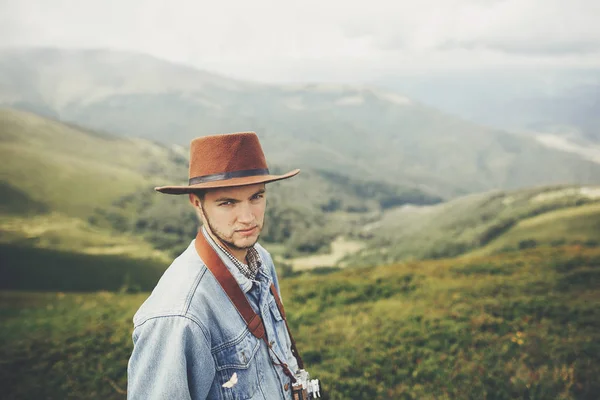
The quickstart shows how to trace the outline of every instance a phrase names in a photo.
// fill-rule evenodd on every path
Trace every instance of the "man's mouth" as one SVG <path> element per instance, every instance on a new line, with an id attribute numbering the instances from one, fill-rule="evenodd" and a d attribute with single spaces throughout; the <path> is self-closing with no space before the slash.
<path id="1" fill-rule="evenodd" d="M 247 236 L 251 235 L 256 232 L 257 226 L 255 226 L 253 227 L 248 229 L 242 230 L 238 230 L 236 231 L 242 235 Z"/>

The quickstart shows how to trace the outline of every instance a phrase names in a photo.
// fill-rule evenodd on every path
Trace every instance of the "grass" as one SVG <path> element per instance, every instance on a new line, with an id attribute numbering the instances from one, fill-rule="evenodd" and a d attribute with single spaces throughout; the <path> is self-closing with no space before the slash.
<path id="1" fill-rule="evenodd" d="M 95 207 L 108 204 L 119 195 L 133 191 L 142 187 L 145 180 L 140 174 L 117 166 L 81 157 L 55 153 L 41 154 L 40 149 L 26 149 L 20 146 L 5 145 L 0 148 L 0 157 L 4 160 L 11 160 L 2 168 L 4 177 L 12 184 L 23 191 L 30 193 L 35 200 L 46 203 L 54 210 L 72 215 L 85 217 L 91 213 Z M 44 184 L 39 181 L 48 177 L 52 177 L 52 184 Z"/>
<path id="2" fill-rule="evenodd" d="M 36 290 L 43 291 L 95 291 L 99 290 L 130 291 L 151 290 L 158 280 L 168 265 L 154 259 L 134 259 L 119 255 L 92 255 L 45 249 L 7 245 L 0 245 L 0 274 L 3 278 L 0 282 L 0 289 Z"/>
<path id="3" fill-rule="evenodd" d="M 130 323 L 135 309 L 147 295 L 126 295 L 107 292 L 99 292 L 95 294 L 2 292 L 0 310 L 3 326 L 0 372 L 0 377 L 3 387 L 3 398 L 10 399 L 37 398 L 103 398 L 108 399 L 125 398 L 127 361 L 131 348 Z"/>
<path id="4" fill-rule="evenodd" d="M 588 217 L 598 222 L 600 210 L 597 206 L 600 197 L 597 187 L 584 187 L 570 186 L 540 187 L 510 191 L 497 191 L 466 196 L 439 205 L 420 207 L 411 206 L 397 208 L 383 213 L 380 220 L 366 225 L 355 236 L 367 240 L 367 247 L 343 260 L 355 265 L 375 265 L 413 259 L 434 259 L 462 255 L 489 245 L 494 248 L 537 237 L 543 241 L 551 242 L 562 240 L 566 243 L 572 243 L 575 239 L 585 241 L 598 241 L 599 230 L 594 227 L 595 222 L 583 222 Z M 548 218 L 554 222 L 533 218 L 565 209 L 563 214 L 548 214 Z M 541 226 L 527 228 L 527 223 Z M 533 234 L 531 238 L 525 236 Z"/>
<path id="5" fill-rule="evenodd" d="M 532 246 L 547 245 L 556 245 L 568 243 L 577 243 L 596 246 L 600 245 L 600 204 L 596 203 L 573 208 L 562 209 L 519 221 L 505 233 L 485 246 L 468 255 L 482 255 L 509 250 L 515 250 L 526 245 Z"/>
<path id="6" fill-rule="evenodd" d="M 340 271 L 325 275 L 308 273 L 282 280 L 282 291 L 290 324 L 310 374 L 321 379 L 327 399 L 596 399 L 600 389 L 597 378 L 600 370 L 600 249 L 567 246 L 552 248 L 540 248 L 469 259 L 446 259 Z M 127 361 L 131 350 L 131 316 L 149 294 L 98 293 L 41 293 L 0 291 L 0 380 L 5 398 L 88 398 L 125 399 Z"/>
<path id="7" fill-rule="evenodd" d="M 111 206 L 116 199 L 136 191 L 145 192 L 147 196 L 154 195 L 151 184 L 177 174 L 173 171 L 185 171 L 185 158 L 178 158 L 178 153 L 150 142 L 137 139 L 123 139 L 50 120 L 33 114 L 14 110 L 0 109 L 0 156 L 3 161 L 0 167 L 0 243 L 88 254 L 114 255 L 119 258 L 131 258 L 128 262 L 132 263 L 151 258 L 161 261 L 167 266 L 169 260 L 165 253 L 154 248 L 144 239 L 109 228 L 107 222 L 97 215 L 96 210 Z M 90 217 L 100 220 L 97 227 L 90 224 Z"/>
<path id="8" fill-rule="evenodd" d="M 118 197 L 150 185 L 147 162 L 151 156 L 155 166 L 155 177 L 166 174 L 177 167 L 168 161 L 169 154 L 167 149 L 146 142 L 121 139 L 107 135 L 101 135 L 72 127 L 27 113 L 0 109 L 0 157 L 4 160 L 0 169 L 0 178 L 14 189 L 27 194 L 32 200 L 45 204 L 49 209 L 78 217 L 88 217 L 96 207 L 108 206 Z"/>
<path id="9" fill-rule="evenodd" d="M 595 319 L 600 317 L 600 251 L 563 248 L 559 250 L 542 249 L 508 255 L 474 259 L 469 261 L 443 260 L 355 270 L 328 276 L 327 281 L 307 275 L 293 283 L 291 302 L 300 306 L 291 312 L 292 325 L 297 329 L 301 350 L 309 347 L 316 375 L 323 376 L 333 398 L 474 398 L 481 399 L 546 398 L 593 398 L 600 388 L 593 377 L 599 371 L 598 324 Z"/>
<path id="10" fill-rule="evenodd" d="M 143 259 L 151 258 L 168 265 L 171 261 L 165 253 L 155 249 L 140 237 L 108 231 L 89 224 L 81 219 L 54 212 L 35 215 L 8 215 L 0 216 L 0 243 L 6 245 L 14 245 L 87 254 L 110 255 L 119 255 L 130 258 Z"/>

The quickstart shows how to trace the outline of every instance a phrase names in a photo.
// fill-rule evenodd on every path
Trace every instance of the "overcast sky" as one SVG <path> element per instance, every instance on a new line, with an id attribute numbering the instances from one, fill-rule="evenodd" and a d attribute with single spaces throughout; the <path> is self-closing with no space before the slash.
<path id="1" fill-rule="evenodd" d="M 394 1 L 304 0 L 295 2 L 278 0 L 229 0 L 223 1 L 171 0 L 0 0 L 0 47 L 30 45 L 75 48 L 109 48 L 139 51 L 239 78 L 272 82 L 317 80 L 322 81 L 366 81 L 383 75 L 403 72 L 501 67 L 580 66 L 600 68 L 600 0 L 432 0 Z"/>

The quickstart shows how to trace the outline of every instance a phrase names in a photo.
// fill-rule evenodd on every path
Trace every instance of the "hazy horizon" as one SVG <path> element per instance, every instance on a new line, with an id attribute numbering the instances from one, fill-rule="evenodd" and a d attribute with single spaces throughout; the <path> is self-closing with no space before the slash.
<path id="1" fill-rule="evenodd" d="M 600 24 L 595 23 L 600 11 L 600 4 L 590 0 L 570 2 L 532 0 L 524 1 L 484 1 L 467 0 L 388 3 L 384 1 L 356 2 L 350 4 L 334 1 L 324 4 L 312 0 L 298 4 L 284 4 L 274 1 L 213 3 L 205 5 L 190 1 L 163 2 L 131 0 L 126 2 L 61 0 L 50 5 L 40 0 L 25 1 L 3 0 L 0 4 L 0 47 L 40 46 L 73 49 L 98 48 L 139 52 L 238 79 L 269 83 L 325 82 L 338 83 L 368 83 L 389 77 L 424 74 L 457 73 L 503 69 L 509 70 L 600 69 Z"/>

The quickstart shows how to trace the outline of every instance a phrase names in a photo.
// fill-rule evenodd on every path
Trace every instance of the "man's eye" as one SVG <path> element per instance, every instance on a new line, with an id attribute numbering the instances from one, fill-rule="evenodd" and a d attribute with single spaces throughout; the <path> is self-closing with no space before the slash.
<path id="1" fill-rule="evenodd" d="M 219 202 L 219 206 L 228 206 L 232 204 L 232 202 L 228 201 L 220 203 Z"/>
<path id="2" fill-rule="evenodd" d="M 254 195 L 253 198 L 254 199 L 259 199 L 264 197 L 264 194 L 256 194 L 258 195 Z"/>

